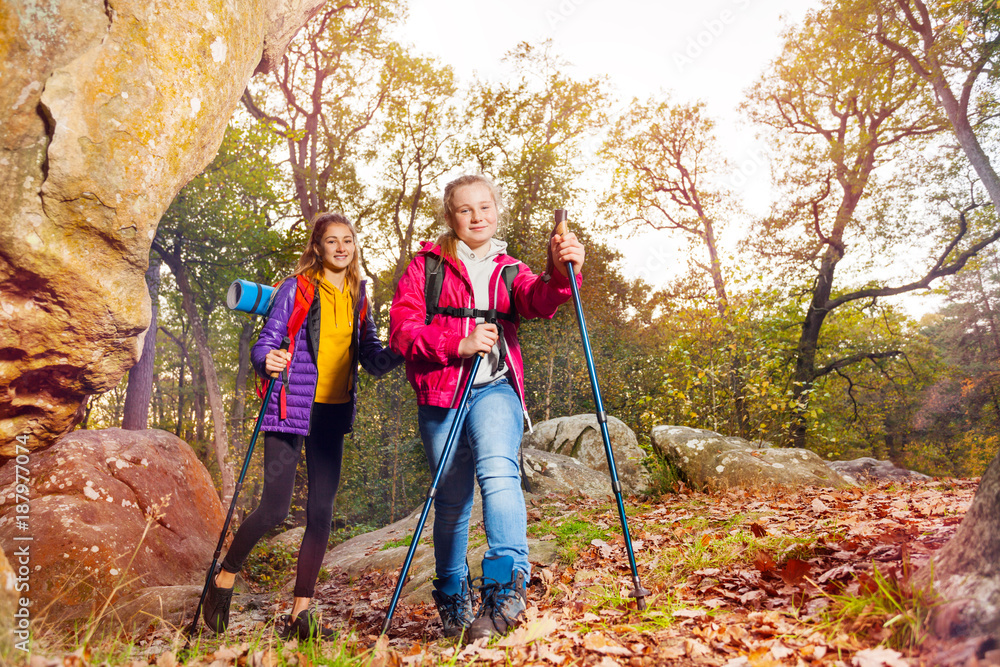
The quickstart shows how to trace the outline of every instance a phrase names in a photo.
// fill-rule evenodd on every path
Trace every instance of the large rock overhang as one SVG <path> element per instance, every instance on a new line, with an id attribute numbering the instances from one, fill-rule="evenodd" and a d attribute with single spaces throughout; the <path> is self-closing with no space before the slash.
<path id="1" fill-rule="evenodd" d="M 0 0 L 0 233 L 0 459 L 14 455 L 18 436 L 32 449 L 47 446 L 78 423 L 86 396 L 112 389 L 138 358 L 150 315 L 150 303 L 143 276 L 158 220 L 181 187 L 204 169 L 217 152 L 225 128 L 251 76 L 275 66 L 295 32 L 324 5 L 322 0 L 85 0 L 44 3 Z"/>

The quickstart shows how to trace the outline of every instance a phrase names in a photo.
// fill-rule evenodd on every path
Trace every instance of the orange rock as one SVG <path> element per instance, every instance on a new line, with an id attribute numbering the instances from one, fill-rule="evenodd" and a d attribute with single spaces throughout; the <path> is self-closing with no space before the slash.
<path id="1" fill-rule="evenodd" d="M 0 467 L 0 546 L 9 554 L 28 545 L 32 609 L 36 615 L 50 605 L 50 619 L 87 616 L 94 605 L 100 605 L 105 599 L 150 586 L 202 583 L 224 520 L 224 512 L 211 477 L 188 444 L 162 430 L 133 431 L 112 429 L 95 431 L 84 430 L 71 433 L 46 450 L 32 453 L 28 465 L 29 502 L 27 515 L 21 514 L 15 476 L 15 459 Z"/>

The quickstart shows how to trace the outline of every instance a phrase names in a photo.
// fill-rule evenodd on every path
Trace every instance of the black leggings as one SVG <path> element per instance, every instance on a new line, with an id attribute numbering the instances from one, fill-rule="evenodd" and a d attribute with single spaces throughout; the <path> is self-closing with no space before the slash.
<path id="1" fill-rule="evenodd" d="M 252 549 L 265 534 L 280 524 L 287 516 L 290 508 L 301 445 L 305 441 L 308 487 L 306 510 L 306 527 L 299 551 L 294 596 L 311 598 L 331 532 L 333 506 L 340 479 L 344 435 L 349 426 L 353 405 L 349 402 L 342 404 L 313 403 L 310 424 L 310 435 L 304 437 L 280 432 L 266 432 L 264 439 L 264 482 L 260 504 L 244 521 L 237 532 L 222 564 L 226 572 L 239 572 Z"/>

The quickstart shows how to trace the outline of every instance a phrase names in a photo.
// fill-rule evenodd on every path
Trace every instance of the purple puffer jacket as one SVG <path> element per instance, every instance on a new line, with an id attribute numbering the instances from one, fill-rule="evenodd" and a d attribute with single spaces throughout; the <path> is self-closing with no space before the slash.
<path id="1" fill-rule="evenodd" d="M 288 386 L 286 390 L 286 419 L 280 419 L 279 400 L 282 378 L 278 377 L 263 419 L 261 430 L 304 435 L 309 435 L 311 410 L 316 390 L 318 375 L 316 362 L 321 321 L 320 310 L 321 299 L 314 297 L 306 320 L 296 336 L 292 359 L 288 372 Z M 369 374 L 379 377 L 400 364 L 403 358 L 384 347 L 378 337 L 367 298 L 366 281 L 362 281 L 359 287 L 359 298 L 354 308 L 353 335 L 351 346 L 351 357 L 354 373 L 351 389 L 352 416 L 347 431 L 351 429 L 357 410 L 356 404 L 359 362 Z M 251 361 L 257 373 L 266 380 L 265 359 L 268 352 L 279 348 L 287 332 L 287 322 L 293 309 L 296 280 L 289 277 L 278 287 L 272 301 L 267 321 L 251 351 Z"/>

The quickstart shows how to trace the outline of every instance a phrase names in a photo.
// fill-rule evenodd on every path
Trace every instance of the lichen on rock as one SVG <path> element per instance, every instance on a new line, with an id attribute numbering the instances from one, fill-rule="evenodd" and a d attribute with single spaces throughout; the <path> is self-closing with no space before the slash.
<path id="1" fill-rule="evenodd" d="M 323 3 L 319 0 L 169 0 L 150 3 L 139 0 L 90 0 L 22 6 L 9 0 L 0 0 L 0 53 L 6 66 L 0 69 L 0 109 L 0 414 L 0 458 L 13 456 L 15 437 L 26 435 L 30 449 L 48 446 L 82 419 L 81 405 L 88 395 L 110 390 L 139 357 L 142 335 L 151 317 L 144 275 L 158 220 L 180 188 L 210 162 L 221 143 L 223 132 L 252 74 L 277 62 L 292 36 Z"/>
<path id="2" fill-rule="evenodd" d="M 775 448 L 769 445 L 762 446 L 736 437 L 724 436 L 708 430 L 677 426 L 657 426 L 652 429 L 651 437 L 654 449 L 678 469 L 683 479 L 696 488 L 713 488 L 810 485 L 815 486 L 842 487 L 849 484 L 812 452 L 800 449 Z"/>

